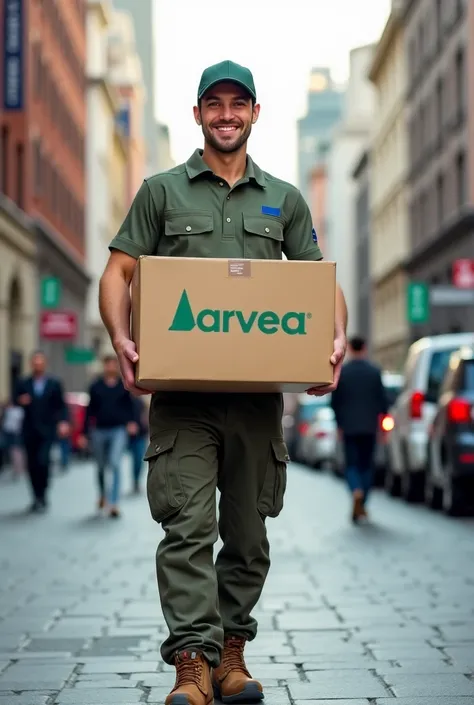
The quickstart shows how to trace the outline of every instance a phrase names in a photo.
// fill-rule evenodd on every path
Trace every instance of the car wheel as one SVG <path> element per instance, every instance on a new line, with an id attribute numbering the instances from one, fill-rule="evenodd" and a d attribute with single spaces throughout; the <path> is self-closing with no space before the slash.
<path id="1" fill-rule="evenodd" d="M 465 516 L 467 507 L 464 494 L 458 482 L 452 478 L 448 469 L 446 477 L 443 495 L 442 507 L 444 511 L 448 516 L 457 517 Z"/>
<path id="2" fill-rule="evenodd" d="M 426 505 L 432 509 L 437 510 L 442 509 L 443 505 L 443 490 L 434 484 L 431 476 L 429 470 L 428 470 L 426 474 L 425 487 L 425 501 Z"/>

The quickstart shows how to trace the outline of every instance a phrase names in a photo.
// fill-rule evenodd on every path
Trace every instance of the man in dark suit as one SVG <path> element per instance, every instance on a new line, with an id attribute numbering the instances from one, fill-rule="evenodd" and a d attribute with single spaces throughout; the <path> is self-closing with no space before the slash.
<path id="1" fill-rule="evenodd" d="M 47 507 L 47 493 L 49 477 L 50 456 L 51 448 L 57 437 L 64 438 L 69 434 L 68 412 L 61 381 L 46 374 L 47 361 L 45 356 L 42 352 L 38 351 L 31 356 L 31 363 L 32 375 L 18 382 L 14 399 L 24 410 L 24 415 L 22 432 L 27 461 L 27 467 L 33 494 L 32 512 L 38 512 L 45 511 Z"/>
<path id="2" fill-rule="evenodd" d="M 353 497 L 353 505 L 352 518 L 354 522 L 367 517 L 365 506 L 372 485 L 373 471 L 373 463 L 380 415 L 387 413 L 388 404 L 380 369 L 366 358 L 366 342 L 361 336 L 355 336 L 349 342 L 350 359 L 342 368 L 338 388 L 332 393 L 331 404 L 334 411 L 340 436 L 343 440 L 346 460 L 346 478 Z"/>

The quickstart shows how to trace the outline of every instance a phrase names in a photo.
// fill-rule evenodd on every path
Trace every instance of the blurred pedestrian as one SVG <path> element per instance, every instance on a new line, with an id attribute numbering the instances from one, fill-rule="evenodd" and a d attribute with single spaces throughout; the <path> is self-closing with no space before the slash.
<path id="1" fill-rule="evenodd" d="M 5 454 L 5 459 L 10 462 L 14 479 L 18 478 L 24 473 L 25 467 L 25 462 L 23 449 L 22 430 L 24 411 L 22 407 L 14 404 L 13 400 L 9 400 L 3 409 L 0 432 L 2 449 Z"/>
<path id="2" fill-rule="evenodd" d="M 349 342 L 350 359 L 343 365 L 337 389 L 332 393 L 331 402 L 335 415 L 340 437 L 344 446 L 346 467 L 345 474 L 353 498 L 352 517 L 353 522 L 367 518 L 366 506 L 373 480 L 374 456 L 380 415 L 387 412 L 388 405 L 380 369 L 367 359 L 367 351 L 365 339 L 360 336 L 353 336 Z"/>
<path id="3" fill-rule="evenodd" d="M 150 446 L 145 455 L 149 465 L 147 492 L 151 515 L 166 531 L 155 558 L 161 603 L 169 633 L 160 649 L 165 662 L 176 667 L 176 681 L 165 705 L 210 705 L 214 690 L 224 702 L 258 702 L 264 697 L 261 683 L 250 675 L 243 656 L 246 643 L 256 637 L 258 623 L 251 614 L 261 595 L 271 562 L 265 520 L 278 516 L 283 506 L 288 455 L 282 432 L 283 401 L 281 394 L 154 393 L 150 416 Z M 135 386 L 135 366 L 138 356 L 129 328 L 130 286 L 137 258 L 143 255 L 278 259 L 317 261 L 323 259 L 308 207 L 298 189 L 261 170 L 247 154 L 247 142 L 260 111 L 250 70 L 231 61 L 225 61 L 205 69 L 202 75 L 193 114 L 204 135 L 204 149 L 196 149 L 185 164 L 144 180 L 120 229 L 110 246 L 111 254 L 100 283 L 100 310 L 119 359 L 125 386 L 136 395 L 147 393 Z M 337 288 L 334 349 L 330 359 L 334 367 L 334 383 L 310 392 L 321 396 L 335 389 L 345 351 L 346 308 L 343 293 Z M 213 547 L 219 531 L 224 543 L 214 564 Z M 220 489 L 219 524 L 216 515 L 216 486 Z"/>
<path id="4" fill-rule="evenodd" d="M 79 439 L 79 446 L 86 449 L 90 441 L 91 449 L 97 464 L 97 480 L 99 491 L 99 509 L 108 509 L 110 518 L 118 518 L 120 514 L 119 506 L 120 492 L 121 466 L 127 446 L 129 436 L 135 436 L 139 431 L 139 417 L 131 396 L 124 386 L 120 374 L 117 358 L 113 355 L 107 355 L 103 361 L 103 372 L 89 387 L 89 401 L 86 412 L 83 431 Z M 111 475 L 110 479 L 107 475 L 108 470 Z"/>
<path id="5" fill-rule="evenodd" d="M 31 357 L 31 368 L 32 374 L 17 384 L 14 403 L 22 407 L 24 411 L 22 427 L 22 433 L 27 462 L 27 467 L 33 495 L 33 502 L 29 511 L 36 512 L 44 512 L 47 508 L 47 493 L 49 485 L 51 448 L 57 437 L 67 437 L 70 431 L 68 411 L 61 381 L 47 373 L 47 359 L 44 353 L 37 350 Z"/>
<path id="6" fill-rule="evenodd" d="M 132 463 L 132 470 L 133 494 L 140 494 L 140 481 L 144 464 L 144 457 L 149 433 L 148 416 L 149 410 L 142 397 L 132 397 L 132 402 L 136 408 L 136 416 L 138 420 L 138 432 L 129 436 L 129 447 Z"/>

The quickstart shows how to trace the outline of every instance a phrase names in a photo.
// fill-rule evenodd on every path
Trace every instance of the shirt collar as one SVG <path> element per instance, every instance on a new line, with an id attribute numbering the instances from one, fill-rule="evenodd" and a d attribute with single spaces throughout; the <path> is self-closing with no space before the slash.
<path id="1" fill-rule="evenodd" d="M 189 179 L 192 180 L 205 173 L 213 175 L 212 171 L 202 158 L 203 150 L 201 149 L 196 149 L 195 151 L 186 163 L 186 169 Z M 244 180 L 255 183 L 262 188 L 266 187 L 264 172 L 259 168 L 248 154 L 247 156 L 247 165 L 244 177 Z"/>

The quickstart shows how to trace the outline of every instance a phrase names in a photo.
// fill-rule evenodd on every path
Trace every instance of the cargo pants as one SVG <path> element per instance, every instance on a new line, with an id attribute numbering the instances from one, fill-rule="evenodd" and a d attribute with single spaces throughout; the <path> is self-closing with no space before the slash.
<path id="1" fill-rule="evenodd" d="M 161 647 L 162 659 L 172 665 L 176 651 L 191 647 L 201 650 L 212 667 L 220 663 L 224 634 L 240 635 L 251 641 L 256 635 L 258 622 L 250 615 L 261 594 L 270 565 L 269 546 L 265 523 L 266 517 L 275 517 L 281 512 L 286 487 L 287 449 L 282 434 L 282 395 L 264 394 L 206 395 L 205 394 L 154 395 L 150 411 L 150 444 L 145 455 L 148 465 L 147 492 L 151 515 L 164 528 L 165 536 L 157 548 L 156 561 L 158 586 L 162 610 L 170 634 Z M 214 546 L 219 534 L 223 544 L 214 564 Z M 216 488 L 220 493 L 218 522 L 216 507 Z"/>

